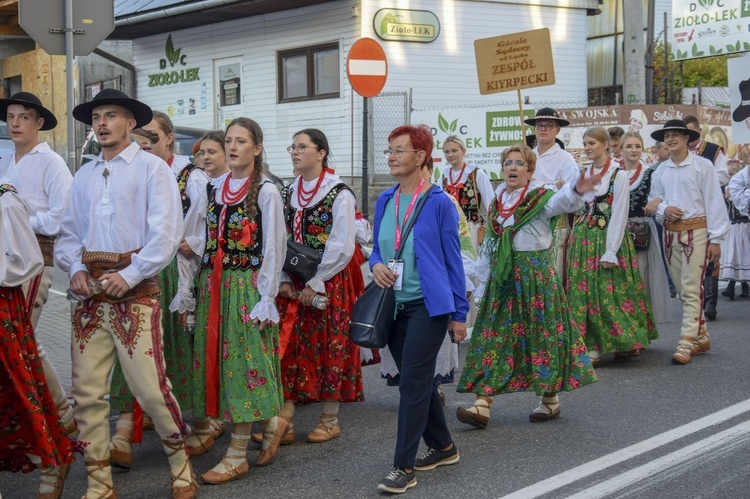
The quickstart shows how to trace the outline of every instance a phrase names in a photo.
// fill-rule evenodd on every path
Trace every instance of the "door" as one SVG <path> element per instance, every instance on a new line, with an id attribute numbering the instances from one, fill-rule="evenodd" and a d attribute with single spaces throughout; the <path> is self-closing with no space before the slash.
<path id="1" fill-rule="evenodd" d="M 233 58 L 214 59 L 214 82 L 216 110 L 215 119 L 216 128 L 224 130 L 233 119 L 242 115 L 242 61 L 241 57 L 231 57 Z"/>

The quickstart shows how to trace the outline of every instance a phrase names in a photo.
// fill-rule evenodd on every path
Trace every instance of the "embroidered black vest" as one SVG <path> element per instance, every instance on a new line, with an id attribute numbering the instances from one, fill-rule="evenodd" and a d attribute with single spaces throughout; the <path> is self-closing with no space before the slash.
<path id="1" fill-rule="evenodd" d="M 638 217 L 646 217 L 644 210 L 648 202 L 648 198 L 651 186 L 652 176 L 654 170 L 643 166 L 646 170 L 643 175 L 639 185 L 634 189 L 630 191 L 630 204 L 628 218 Z"/>
<path id="2" fill-rule="evenodd" d="M 462 189 L 459 190 L 458 201 L 466 217 L 467 221 L 474 223 L 480 223 L 479 207 L 481 200 L 481 195 L 476 187 L 476 181 L 477 169 L 475 168 L 467 177 Z M 444 175 L 442 179 L 442 187 L 444 191 L 448 184 L 448 177 Z"/>
<path id="3" fill-rule="evenodd" d="M 735 224 L 750 223 L 750 217 L 742 215 L 731 200 L 724 200 L 727 206 L 729 218 L 731 224 Z"/>
<path id="4" fill-rule="evenodd" d="M 604 230 L 608 225 L 612 212 L 612 208 L 615 178 L 620 171 L 620 168 L 614 170 L 610 178 L 609 190 L 600 196 L 597 196 L 593 202 L 586 204 L 587 214 L 579 217 L 576 224 L 584 223 L 589 227 L 597 227 Z"/>
<path id="5" fill-rule="evenodd" d="M 3 193 L 8 192 L 17 193 L 17 191 L 12 185 L 8 184 L 1 184 L 0 187 L 0 195 L 5 194 Z"/>
<path id="6" fill-rule="evenodd" d="M 244 201 L 234 205 L 226 206 L 224 230 L 222 236 L 225 241 L 223 248 L 224 253 L 223 264 L 223 269 L 259 270 L 263 261 L 262 249 L 263 237 L 262 219 L 260 208 L 256 203 L 257 213 L 252 221 L 257 225 L 250 246 L 245 246 L 240 243 L 243 236 L 243 228 L 242 221 L 247 219 Z M 207 209 L 207 228 L 206 249 L 202 260 L 203 267 L 213 267 L 218 246 L 219 217 L 224 205 L 216 201 L 216 188 L 209 183 L 207 187 L 209 199 Z M 227 177 L 225 181 L 229 182 L 231 178 Z"/>
<path id="7" fill-rule="evenodd" d="M 197 166 L 191 163 L 184 167 L 177 176 L 177 180 L 178 188 L 182 205 L 183 218 L 186 216 L 191 206 L 191 201 L 187 193 L 187 182 L 190 174 Z"/>
<path id="8" fill-rule="evenodd" d="M 722 149 L 719 145 L 703 140 L 700 149 L 697 154 L 709 160 L 714 164 L 719 155 L 722 151 Z"/>
<path id="9" fill-rule="evenodd" d="M 333 206 L 335 199 L 339 193 L 345 190 L 353 193 L 346 184 L 340 183 L 333 187 L 329 193 L 320 201 L 316 204 L 303 209 L 302 218 L 302 243 L 323 254 L 326 242 L 333 228 Z M 284 204 L 285 220 L 288 233 L 293 235 L 293 224 L 297 209 L 292 206 L 290 200 L 296 193 L 290 185 L 282 189 L 282 199 Z"/>

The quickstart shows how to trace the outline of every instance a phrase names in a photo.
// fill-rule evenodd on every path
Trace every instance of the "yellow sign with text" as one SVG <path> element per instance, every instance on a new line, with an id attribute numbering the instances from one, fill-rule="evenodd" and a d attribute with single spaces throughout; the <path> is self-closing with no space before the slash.
<path id="1" fill-rule="evenodd" d="M 554 64 L 552 55 L 549 28 L 540 29 L 476 40 L 474 44 L 480 94 L 484 95 L 555 84 Z"/>

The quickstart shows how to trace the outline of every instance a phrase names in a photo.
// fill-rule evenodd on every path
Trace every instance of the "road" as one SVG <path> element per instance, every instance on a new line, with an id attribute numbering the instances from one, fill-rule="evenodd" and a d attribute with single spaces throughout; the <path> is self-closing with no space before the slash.
<path id="1" fill-rule="evenodd" d="M 507 395 L 496 398 L 489 427 L 483 431 L 464 426 L 454 418 L 457 407 L 471 405 L 473 396 L 455 393 L 455 385 L 445 385 L 448 422 L 461 456 L 459 464 L 418 474 L 418 485 L 405 494 L 411 498 L 662 498 L 750 498 L 750 385 L 746 379 L 750 356 L 749 299 L 728 300 L 720 296 L 718 320 L 709 324 L 714 348 L 684 367 L 669 362 L 679 336 L 677 320 L 660 326 L 660 337 L 642 355 L 627 363 L 608 360 L 597 370 L 600 382 L 561 396 L 562 417 L 552 422 L 531 424 L 527 416 L 538 403 L 534 394 Z M 389 469 L 395 444 L 398 390 L 384 385 L 376 365 L 364 368 L 366 402 L 342 405 L 339 417 L 343 435 L 325 444 L 305 444 L 303 436 L 317 424 L 318 406 L 299 407 L 295 419 L 297 442 L 282 448 L 274 464 L 264 468 L 251 467 L 249 477 L 221 486 L 201 486 L 201 498 L 364 498 L 381 496 L 375 486 Z M 142 444 L 136 447 L 134 467 L 128 472 L 114 471 L 115 485 L 120 498 L 146 498 L 169 497 L 169 473 L 157 434 L 147 431 Z M 64 384 L 70 384 L 68 344 L 67 304 L 62 296 L 55 294 L 49 310 L 45 309 L 40 333 L 59 367 Z M 37 474 L 1 474 L 0 491 L 5 499 L 35 497 Z M 63 498 L 81 497 L 85 491 L 85 469 L 80 458 L 72 467 Z M 192 460 L 197 473 L 205 472 L 219 461 L 230 440 L 226 433 L 213 451 Z M 64 278 L 58 278 L 54 287 L 61 292 L 66 288 Z M 252 463 L 259 452 L 252 444 L 248 456 Z M 467 346 L 460 346 L 462 359 Z"/>

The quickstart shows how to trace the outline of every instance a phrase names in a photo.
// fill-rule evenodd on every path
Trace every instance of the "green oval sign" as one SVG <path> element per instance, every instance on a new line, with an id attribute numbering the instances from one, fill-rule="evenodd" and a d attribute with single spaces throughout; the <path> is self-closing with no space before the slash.
<path id="1" fill-rule="evenodd" d="M 388 41 L 403 41 L 428 43 L 433 41 L 438 37 L 440 30 L 440 24 L 436 15 L 430 11 L 397 9 L 380 9 L 375 15 L 373 23 L 374 31 L 379 38 Z"/>

